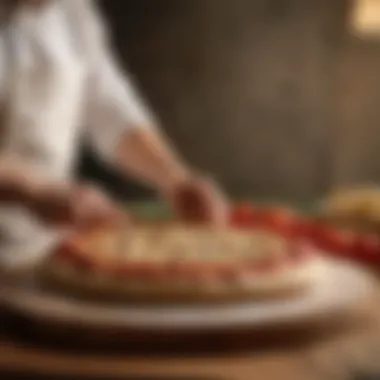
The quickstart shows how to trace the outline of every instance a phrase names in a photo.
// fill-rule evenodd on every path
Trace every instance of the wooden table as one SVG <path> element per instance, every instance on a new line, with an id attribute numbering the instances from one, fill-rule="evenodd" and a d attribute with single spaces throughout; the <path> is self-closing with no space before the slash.
<path id="1" fill-rule="evenodd" d="M 280 347 L 275 345 L 264 350 L 195 355 L 193 354 L 149 356 L 143 354 L 133 355 L 119 351 L 111 355 L 107 353 L 80 353 L 61 349 L 53 349 L 49 346 L 39 345 L 31 341 L 16 339 L 13 335 L 3 331 L 1 336 L 0 351 L 0 379 L 23 378 L 31 379 L 34 373 L 36 379 L 103 379 L 168 380 L 172 379 L 181 380 L 189 379 L 196 380 L 249 380 L 253 379 L 312 380 L 345 379 L 347 374 L 354 369 L 376 370 L 380 373 L 380 302 L 380 286 L 379 291 L 371 302 L 372 306 L 370 315 L 356 312 L 351 316 L 351 323 L 338 333 L 330 333 L 322 339 L 307 341 L 297 345 L 293 344 Z M 3 330 L 12 321 L 8 318 L 2 320 Z M 26 377 L 11 377 L 15 372 Z"/>

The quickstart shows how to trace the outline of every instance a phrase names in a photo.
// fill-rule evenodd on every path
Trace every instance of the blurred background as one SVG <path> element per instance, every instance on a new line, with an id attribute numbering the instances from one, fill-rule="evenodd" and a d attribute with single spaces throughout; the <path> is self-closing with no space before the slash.
<path id="1" fill-rule="evenodd" d="M 214 175 L 233 197 L 278 196 L 286 198 L 308 199 L 320 195 L 333 186 L 380 181 L 380 42 L 374 34 L 357 31 L 357 2 L 352 0 L 106 0 L 100 3 L 110 24 L 115 46 L 122 61 L 135 78 L 136 83 L 161 122 L 163 127 L 185 158 L 197 167 Z M 100 180 L 121 199 L 147 198 L 154 194 L 136 184 L 123 182 L 102 163 L 97 160 L 90 147 L 85 147 L 79 170 L 85 177 Z"/>

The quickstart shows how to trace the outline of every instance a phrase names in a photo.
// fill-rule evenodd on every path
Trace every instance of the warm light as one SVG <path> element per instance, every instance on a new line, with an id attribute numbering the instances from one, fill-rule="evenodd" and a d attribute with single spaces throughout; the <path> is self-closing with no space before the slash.
<path id="1" fill-rule="evenodd" d="M 376 37 L 380 38 L 380 0 L 355 0 L 350 25 L 352 32 L 357 35 L 367 37 Z"/>

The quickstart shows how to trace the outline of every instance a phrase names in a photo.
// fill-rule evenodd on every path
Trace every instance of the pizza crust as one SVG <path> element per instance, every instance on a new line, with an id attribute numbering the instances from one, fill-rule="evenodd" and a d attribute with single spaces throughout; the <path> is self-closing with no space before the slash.
<path id="1" fill-rule="evenodd" d="M 78 241 L 76 246 L 81 253 L 70 252 L 69 256 L 56 254 L 50 257 L 41 268 L 41 277 L 44 284 L 76 295 L 95 299 L 141 302 L 179 302 L 226 301 L 246 299 L 257 299 L 280 298 L 297 294 L 309 288 L 319 275 L 323 266 L 318 256 L 312 254 L 297 260 L 289 261 L 289 252 L 284 251 L 290 248 L 285 240 L 268 233 L 209 230 L 205 228 L 190 228 L 182 226 L 150 227 L 145 226 L 129 233 L 124 245 L 115 245 L 115 240 L 109 232 L 104 231 Z M 147 260 L 148 265 L 165 269 L 154 276 L 132 271 L 140 259 Z M 89 266 L 80 265 L 75 260 L 75 255 L 81 259 L 92 260 L 97 265 Z M 181 260 L 181 266 L 178 271 L 172 271 L 173 260 Z M 126 247 L 125 255 L 115 254 L 115 247 Z M 196 270 L 189 272 L 186 268 L 197 262 Z M 263 263 L 269 263 L 269 267 L 259 266 Z M 154 240 L 150 240 L 153 232 Z M 224 268 L 231 269 L 225 272 Z"/>
<path id="2" fill-rule="evenodd" d="M 300 294 L 309 289 L 316 280 L 323 269 L 323 264 L 321 260 L 315 260 L 301 266 L 280 274 L 265 275 L 260 278 L 256 277 L 252 278 L 247 277 L 235 282 L 215 282 L 207 284 L 202 283 L 170 281 L 164 282 L 130 281 L 103 274 L 83 273 L 77 268 L 64 262 L 60 263 L 58 261 L 43 270 L 42 275 L 43 284 L 55 289 L 67 292 L 76 296 L 105 301 L 164 302 L 199 302 L 212 301 L 223 302 L 246 299 L 253 299 L 257 300 L 285 298 Z"/>

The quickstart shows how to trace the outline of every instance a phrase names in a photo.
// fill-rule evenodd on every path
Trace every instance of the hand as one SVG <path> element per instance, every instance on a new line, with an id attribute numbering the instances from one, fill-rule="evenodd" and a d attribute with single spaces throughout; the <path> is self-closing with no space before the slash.
<path id="1" fill-rule="evenodd" d="M 74 211 L 76 211 L 76 218 L 75 225 L 79 227 L 88 228 L 104 225 L 117 224 L 119 221 L 124 223 L 129 219 L 124 211 L 122 211 L 121 207 L 116 204 L 99 189 L 89 186 L 81 186 L 74 193 L 75 206 Z"/>
<path id="2" fill-rule="evenodd" d="M 39 188 L 33 195 L 29 204 L 29 208 L 45 223 L 54 225 L 78 228 L 89 228 L 100 225 L 115 223 L 126 217 L 123 214 L 112 201 L 105 196 L 100 190 L 90 186 L 64 186 L 56 184 L 50 184 Z"/>
<path id="3" fill-rule="evenodd" d="M 226 225 L 228 221 L 229 207 L 228 203 L 222 192 L 214 182 L 208 178 L 195 176 L 176 184 L 169 193 L 169 200 L 180 218 L 186 221 L 201 223 L 209 223 L 221 226 Z"/>

